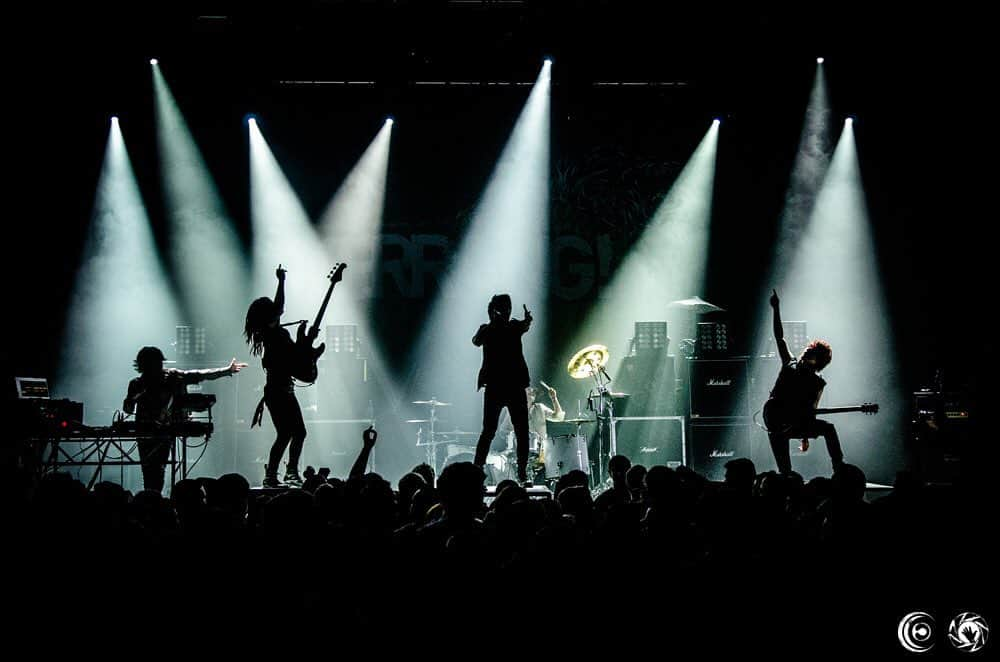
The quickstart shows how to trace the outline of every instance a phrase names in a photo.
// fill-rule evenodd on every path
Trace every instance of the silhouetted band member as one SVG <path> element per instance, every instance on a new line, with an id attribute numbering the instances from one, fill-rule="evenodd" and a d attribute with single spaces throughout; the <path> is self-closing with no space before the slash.
<path id="1" fill-rule="evenodd" d="M 262 485 L 266 487 L 279 487 L 278 469 L 286 448 L 289 452 L 283 482 L 295 486 L 302 486 L 298 465 L 306 434 L 306 430 L 300 407 L 294 392 L 293 374 L 300 359 L 298 347 L 288 332 L 280 323 L 285 301 L 284 286 L 286 271 L 279 265 L 276 271 L 278 283 L 275 298 L 261 297 L 251 303 L 246 316 L 244 335 L 253 356 L 263 355 L 262 364 L 266 372 L 264 395 L 255 412 L 251 427 L 261 423 L 265 403 L 276 430 L 276 438 L 271 447 Z"/>
<path id="2" fill-rule="evenodd" d="M 187 392 L 188 385 L 235 374 L 248 365 L 233 358 L 229 366 L 215 369 L 191 370 L 163 369 L 164 356 L 160 348 L 149 346 L 140 349 L 133 364 L 139 376 L 130 380 L 123 408 L 129 414 L 134 414 L 137 422 L 146 423 L 153 427 L 161 424 L 166 428 L 170 423 L 179 419 L 179 414 L 173 410 L 174 399 Z M 165 469 L 174 437 L 166 435 L 137 441 L 142 471 L 144 489 L 159 492 L 164 488 Z"/>
<path id="3" fill-rule="evenodd" d="M 773 331 L 782 365 L 781 369 L 764 410 L 771 448 L 779 471 L 784 474 L 791 473 L 789 441 L 794 438 L 802 438 L 800 449 L 804 452 L 809 448 L 809 438 L 824 437 L 835 472 L 843 463 L 843 455 L 834 424 L 816 418 L 815 414 L 826 383 L 817 373 L 827 366 L 832 358 L 832 349 L 826 341 L 814 340 L 805 348 L 797 360 L 792 358 L 784 339 L 777 293 L 773 292 L 770 301 L 773 311 Z"/>
<path id="4" fill-rule="evenodd" d="M 473 344 L 483 348 L 483 362 L 478 376 L 477 389 L 485 387 L 483 428 L 477 444 L 474 463 L 482 468 L 485 463 L 491 442 L 496 432 L 500 414 L 503 408 L 507 408 L 515 432 L 517 443 L 517 462 L 518 480 L 527 482 L 527 466 L 529 450 L 528 412 L 525 390 L 530 384 L 528 369 L 523 354 L 521 336 L 529 330 L 533 318 L 525 305 L 523 320 L 511 319 L 512 305 L 510 296 L 505 293 L 492 297 L 488 307 L 489 323 L 481 325 L 472 340 Z"/>

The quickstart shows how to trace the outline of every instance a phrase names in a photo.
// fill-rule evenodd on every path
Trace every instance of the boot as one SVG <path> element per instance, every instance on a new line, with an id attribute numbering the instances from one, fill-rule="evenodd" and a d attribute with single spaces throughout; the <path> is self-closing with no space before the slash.
<path id="1" fill-rule="evenodd" d="M 283 478 L 285 484 L 291 487 L 302 487 L 303 484 L 303 480 L 298 471 L 297 466 L 286 465 L 286 471 Z"/>
<path id="2" fill-rule="evenodd" d="M 529 478 L 526 466 L 518 466 L 517 475 L 518 473 L 518 481 L 521 485 L 521 486 L 526 488 L 532 486 L 532 482 L 531 478 Z"/>
<path id="3" fill-rule="evenodd" d="M 278 488 L 282 486 L 277 477 L 277 469 L 266 465 L 265 468 L 265 476 L 262 482 L 262 487 L 267 488 Z"/>

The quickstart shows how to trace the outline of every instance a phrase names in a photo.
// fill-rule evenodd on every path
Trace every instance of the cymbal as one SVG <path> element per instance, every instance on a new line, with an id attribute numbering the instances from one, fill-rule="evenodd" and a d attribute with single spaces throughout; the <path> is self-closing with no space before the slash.
<path id="1" fill-rule="evenodd" d="M 702 314 L 712 312 L 725 312 L 723 308 L 710 303 L 696 296 L 687 299 L 674 301 L 668 304 L 668 308 L 682 308 L 686 309 L 690 312 L 698 314 Z"/>
<path id="2" fill-rule="evenodd" d="M 431 419 L 408 419 L 404 422 L 409 423 L 429 423 Z"/>
<path id="3" fill-rule="evenodd" d="M 429 400 L 412 401 L 412 404 L 428 405 L 433 406 L 451 406 L 452 403 L 442 402 L 435 399 Z"/>
<path id="4" fill-rule="evenodd" d="M 574 354 L 567 366 L 568 374 L 575 379 L 584 379 L 593 375 L 597 369 L 606 365 L 610 356 L 607 346 L 595 344 L 583 348 Z"/>

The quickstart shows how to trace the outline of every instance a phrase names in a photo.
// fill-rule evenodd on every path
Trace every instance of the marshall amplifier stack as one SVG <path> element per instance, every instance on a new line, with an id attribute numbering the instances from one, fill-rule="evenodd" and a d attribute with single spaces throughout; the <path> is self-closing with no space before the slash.
<path id="1" fill-rule="evenodd" d="M 751 385 L 749 359 L 745 358 L 687 359 L 688 414 L 690 423 L 688 439 L 690 451 L 688 455 L 690 466 L 697 472 L 712 480 L 723 480 L 725 473 L 725 463 L 735 458 L 751 458 L 750 430 L 752 412 L 750 403 Z"/>

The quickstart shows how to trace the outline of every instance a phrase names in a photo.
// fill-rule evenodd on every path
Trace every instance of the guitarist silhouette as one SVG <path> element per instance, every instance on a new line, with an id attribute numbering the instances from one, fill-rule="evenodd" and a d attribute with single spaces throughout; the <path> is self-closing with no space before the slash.
<path id="1" fill-rule="evenodd" d="M 340 281 L 346 265 L 341 264 L 329 274 L 331 283 L 313 326 L 306 332 L 306 321 L 299 323 L 296 342 L 292 340 L 290 335 L 280 322 L 280 317 L 284 310 L 286 270 L 279 265 L 275 272 L 278 284 L 274 300 L 262 296 L 251 303 L 246 316 L 244 335 L 253 355 L 262 357 L 262 364 L 267 374 L 263 397 L 258 404 L 250 427 L 260 424 L 266 404 L 276 430 L 276 438 L 271 448 L 263 482 L 263 487 L 280 487 L 276 472 L 287 447 L 288 453 L 284 483 L 300 487 L 303 481 L 297 468 L 306 435 L 301 409 L 294 392 L 294 379 L 311 383 L 317 378 L 316 362 L 325 349 L 325 344 L 312 348 L 335 283 Z"/>
<path id="2" fill-rule="evenodd" d="M 826 383 L 817 373 L 827 366 L 832 358 L 832 350 L 829 344 L 822 340 L 813 340 L 803 351 L 797 360 L 792 358 L 783 336 L 778 294 L 774 290 L 769 300 L 773 311 L 773 332 L 782 366 L 763 413 L 768 430 L 770 444 L 779 472 L 783 474 L 792 473 L 789 442 L 793 438 L 801 438 L 800 450 L 805 451 L 809 449 L 809 438 L 824 437 L 835 472 L 843 465 L 843 454 L 834 425 L 824 420 L 816 418 L 816 411 Z"/>

